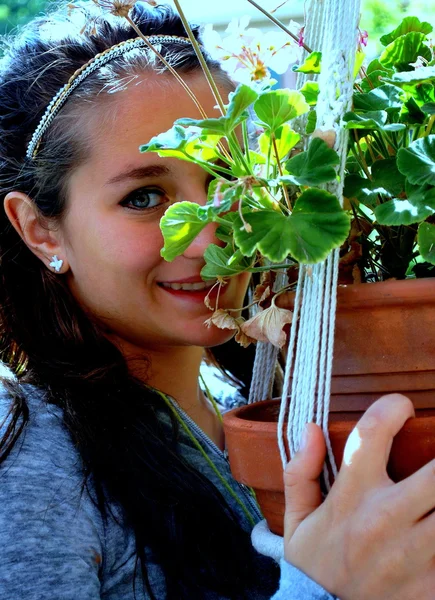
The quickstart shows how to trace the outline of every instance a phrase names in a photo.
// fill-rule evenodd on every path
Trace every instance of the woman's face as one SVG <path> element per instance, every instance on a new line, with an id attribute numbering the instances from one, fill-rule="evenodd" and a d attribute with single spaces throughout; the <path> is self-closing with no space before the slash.
<path id="1" fill-rule="evenodd" d="M 232 335 L 229 331 L 203 325 L 211 313 L 203 303 L 208 290 L 191 288 L 202 286 L 200 271 L 204 264 L 204 252 L 209 244 L 217 243 L 214 225 L 208 225 L 185 252 L 172 262 L 167 262 L 159 256 L 164 241 L 158 224 L 169 204 L 183 200 L 205 204 L 210 176 L 198 166 L 172 158 L 161 158 L 153 153 L 140 154 L 138 148 L 156 134 L 168 130 L 176 119 L 182 117 L 198 118 L 198 111 L 191 100 L 172 76 L 149 74 L 141 84 L 115 95 L 107 110 L 116 115 L 113 119 L 91 119 L 92 148 L 88 160 L 73 173 L 69 183 L 68 206 L 60 231 L 66 258 L 70 267 L 67 277 L 70 288 L 82 306 L 99 320 L 113 337 L 139 348 L 150 349 L 178 345 L 211 346 L 222 343 Z M 221 292 L 219 306 L 223 308 L 241 307 L 249 278 L 246 274 L 231 279 Z M 219 115 L 212 96 L 202 74 L 194 74 L 186 78 L 209 117 Z"/>

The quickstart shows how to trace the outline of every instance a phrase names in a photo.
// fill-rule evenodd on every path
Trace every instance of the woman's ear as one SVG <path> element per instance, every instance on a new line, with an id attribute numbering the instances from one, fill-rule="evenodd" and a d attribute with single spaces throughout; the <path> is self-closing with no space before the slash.
<path id="1" fill-rule="evenodd" d="M 7 216 L 13 226 L 28 247 L 49 269 L 59 273 L 65 273 L 69 268 L 66 260 L 65 253 L 61 243 L 59 233 L 48 226 L 41 217 L 35 205 L 27 195 L 18 191 L 14 191 L 7 194 L 4 200 L 4 208 Z"/>

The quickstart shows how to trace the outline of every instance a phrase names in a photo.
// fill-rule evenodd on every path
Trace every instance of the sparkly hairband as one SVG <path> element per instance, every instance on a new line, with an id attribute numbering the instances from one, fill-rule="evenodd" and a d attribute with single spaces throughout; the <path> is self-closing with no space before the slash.
<path id="1" fill-rule="evenodd" d="M 27 148 L 26 157 L 32 160 L 36 156 L 42 137 L 72 92 L 93 72 L 114 58 L 123 54 L 133 49 L 147 46 L 144 40 L 140 37 L 124 41 L 98 54 L 75 72 L 68 81 L 57 93 L 53 98 L 48 106 L 35 131 Z M 149 43 L 168 42 L 176 41 L 180 43 L 191 44 L 190 40 L 179 36 L 163 35 L 145 36 Z"/>

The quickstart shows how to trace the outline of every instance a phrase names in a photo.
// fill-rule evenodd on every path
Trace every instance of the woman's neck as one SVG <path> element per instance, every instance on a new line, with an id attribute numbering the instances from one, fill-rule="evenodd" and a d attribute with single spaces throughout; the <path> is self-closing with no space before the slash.
<path id="1" fill-rule="evenodd" d="M 189 416 L 220 449 L 224 449 L 224 438 L 223 429 L 212 404 L 202 391 L 199 385 L 199 371 L 203 356 L 203 348 L 190 346 L 186 347 L 165 347 L 161 349 L 142 351 L 146 359 L 140 357 L 137 348 L 128 347 L 123 342 L 120 347 L 129 364 L 130 371 L 137 377 L 153 387 L 175 399 L 180 408 Z"/>

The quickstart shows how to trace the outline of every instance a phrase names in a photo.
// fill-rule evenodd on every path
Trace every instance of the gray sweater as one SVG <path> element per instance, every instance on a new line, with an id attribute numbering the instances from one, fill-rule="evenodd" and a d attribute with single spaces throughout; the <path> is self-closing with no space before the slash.
<path id="1" fill-rule="evenodd" d="M 30 420 L 14 449 L 0 468 L 0 600 L 134 600 L 132 581 L 135 565 L 134 537 L 130 528 L 125 524 L 121 507 L 112 505 L 113 515 L 105 522 L 86 490 L 82 490 L 83 475 L 78 454 L 62 421 L 62 412 L 59 408 L 45 403 L 41 392 L 30 386 L 25 387 L 30 411 Z M 334 600 L 332 596 L 296 568 L 282 560 L 279 589 L 272 600 Z M 196 436 L 220 472 L 249 509 L 256 522 L 262 518 L 255 502 L 248 491 L 232 478 L 226 458 L 203 433 L 197 431 Z M 213 482 L 239 516 L 242 526 L 249 528 L 246 518 L 238 505 L 228 493 L 186 434 L 181 431 L 181 451 L 184 457 Z M 165 578 L 151 551 L 146 549 L 146 564 L 152 589 L 159 599 L 166 599 Z M 276 564 L 270 559 L 258 555 L 258 578 L 275 576 Z M 0 389 L 0 437 L 11 401 L 5 391 Z M 245 596 L 253 600 L 267 600 L 253 581 Z M 141 585 L 136 585 L 137 600 L 147 600 Z M 207 600 L 225 600 L 205 591 L 202 599 Z"/>

